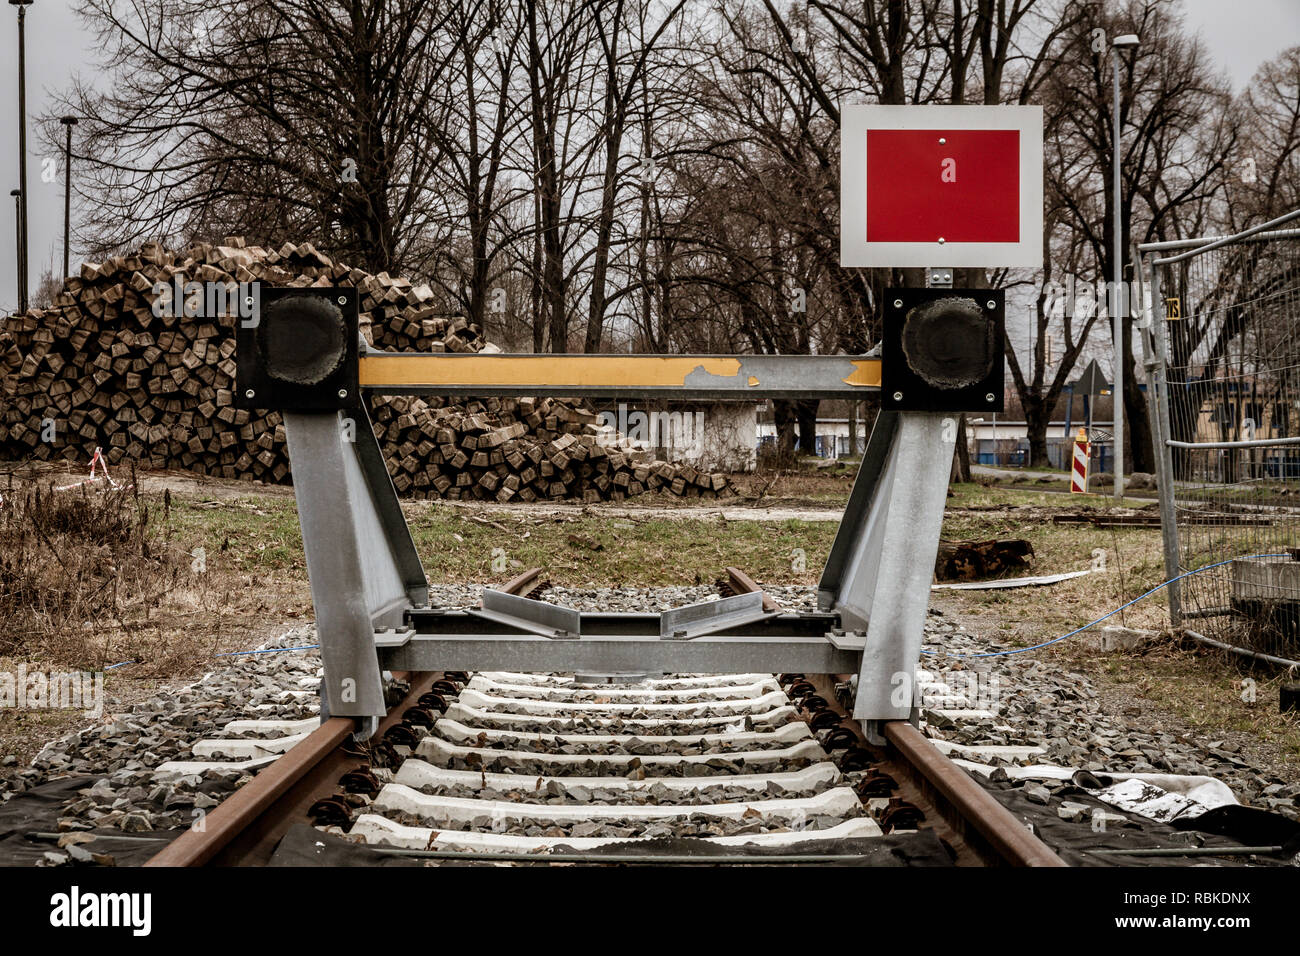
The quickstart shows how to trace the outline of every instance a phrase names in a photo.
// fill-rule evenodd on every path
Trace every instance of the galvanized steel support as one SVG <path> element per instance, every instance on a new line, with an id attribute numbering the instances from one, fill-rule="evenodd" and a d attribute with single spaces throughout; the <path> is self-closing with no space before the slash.
<path id="1" fill-rule="evenodd" d="M 884 465 L 871 489 L 871 504 L 859 528 L 848 572 L 840 581 L 834 603 L 847 623 L 866 612 L 866 633 L 853 716 L 870 726 L 884 720 L 913 719 L 917 711 L 914 697 L 915 673 L 921 647 L 957 429 L 956 415 L 939 412 L 901 412 Z"/>
<path id="2" fill-rule="evenodd" d="M 277 291 L 274 309 L 241 344 L 242 399 L 284 409 L 288 446 L 324 666 L 322 713 L 362 719 L 361 737 L 373 732 L 385 710 L 380 669 L 565 671 L 607 673 L 798 671 L 859 674 L 854 716 L 879 738 L 879 723 L 916 717 L 913 692 L 957 428 L 955 411 L 920 410 L 962 408 L 972 387 L 981 406 L 1001 404 L 1001 297 L 997 292 L 945 290 L 938 300 L 921 298 L 905 289 L 887 319 L 883 358 L 919 378 L 887 398 L 899 409 L 880 413 L 819 588 L 819 612 L 781 613 L 757 594 L 745 594 L 653 615 L 584 614 L 517 595 L 486 591 L 482 609 L 455 612 L 428 608 L 428 586 L 378 444 L 354 386 L 378 394 L 602 396 L 669 399 L 860 398 L 881 388 L 882 358 L 871 356 L 788 355 L 632 356 L 384 354 L 354 344 L 356 290 Z"/>
<path id="3" fill-rule="evenodd" d="M 1175 510 L 1175 471 L 1172 457 L 1169 395 L 1167 377 L 1165 319 L 1161 289 L 1160 267 L 1152 266 L 1151 293 L 1152 311 L 1149 328 L 1143 329 L 1144 350 L 1148 352 L 1147 364 L 1151 396 L 1147 403 L 1148 415 L 1152 428 L 1157 470 L 1156 475 L 1166 579 L 1169 583 L 1166 590 L 1171 625 L 1176 627 L 1183 623 L 1181 581 L 1177 580 L 1180 570 L 1180 543 Z"/>
<path id="4" fill-rule="evenodd" d="M 374 636 L 377 627 L 401 625 L 409 608 L 427 602 L 427 584 L 365 411 L 360 407 L 348 412 L 285 412 L 285 427 L 324 671 L 321 691 L 323 715 L 362 717 L 370 727 L 386 712 Z"/>

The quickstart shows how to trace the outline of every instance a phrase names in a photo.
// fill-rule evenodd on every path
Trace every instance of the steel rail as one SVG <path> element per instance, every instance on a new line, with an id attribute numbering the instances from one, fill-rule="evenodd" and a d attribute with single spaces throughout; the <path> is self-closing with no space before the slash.
<path id="1" fill-rule="evenodd" d="M 300 784 L 337 754 L 357 728 L 356 719 L 349 717 L 332 717 L 258 773 L 248 784 L 236 791 L 202 818 L 202 829 L 192 827 L 143 864 L 148 867 L 196 867 L 209 865 L 246 834 L 259 827 L 261 821 L 281 815 L 275 810 Z M 380 723 L 379 734 L 400 720 L 406 707 L 414 706 L 437 675 L 417 674 L 405 698 Z"/>
<path id="2" fill-rule="evenodd" d="M 198 866 L 247 862 L 254 851 L 263 863 L 287 826 L 323 788 L 332 789 L 342 765 L 359 759 L 341 749 L 357 726 L 352 718 L 334 717 L 323 724 L 207 815 L 202 830 L 192 829 L 182 834 L 143 865 L 148 866 Z M 1067 865 L 968 775 L 936 750 L 926 738 L 904 720 L 883 723 L 884 736 L 920 784 L 943 799 L 937 809 L 953 830 L 940 831 L 960 851 L 963 836 L 979 835 L 975 848 L 990 847 L 998 862 L 1026 866 L 1063 866 Z M 716 865 L 779 865 L 850 862 L 852 854 L 792 854 L 740 857 L 733 854 L 700 856 L 573 853 L 544 858 L 528 854 L 377 848 L 383 855 L 496 862 Z M 422 672 L 410 676 L 412 690 L 386 714 L 379 732 L 400 722 L 402 713 L 425 692 L 438 673 Z M 726 568 L 729 586 L 738 593 L 763 592 L 753 580 L 736 568 Z M 524 593 L 537 582 L 541 569 L 529 569 L 502 587 L 513 593 Z M 818 684 L 834 680 L 834 675 L 814 675 Z M 764 604 L 776 604 L 764 594 Z"/>
<path id="3" fill-rule="evenodd" d="M 358 727 L 352 717 L 332 717 L 255 776 L 251 782 L 236 791 L 202 819 L 202 829 L 191 828 L 143 864 L 152 867 L 191 867 L 238 862 L 246 853 L 255 853 L 263 863 L 283 832 L 278 822 L 298 814 L 309 804 L 320 786 L 332 791 L 340 771 L 359 761 L 341 749 Z M 378 734 L 401 722 L 403 712 L 414 706 L 441 672 L 394 672 L 396 678 L 410 681 L 410 690 L 398 704 L 390 708 L 379 725 Z M 502 587 L 512 593 L 525 593 L 542 575 L 539 567 L 522 572 Z"/>
<path id="4" fill-rule="evenodd" d="M 1008 810 L 965 772 L 937 750 L 930 741 L 907 721 L 887 721 L 883 723 L 884 736 L 906 762 L 950 805 L 957 816 L 970 828 L 1006 863 L 1013 866 L 1063 867 L 1068 865 Z M 959 824 L 949 816 L 950 823 Z"/>
<path id="5" fill-rule="evenodd" d="M 952 828 L 962 837 L 976 836 L 972 848 L 988 862 L 1000 862 L 1014 866 L 1039 866 L 1064 867 L 1068 865 L 1030 831 L 969 775 L 936 749 L 919 731 L 906 721 L 883 721 L 883 734 L 919 784 L 939 798 L 936 808 Z M 809 676 L 820 693 L 837 712 L 847 715 L 835 702 L 834 681 L 848 679 L 849 675 L 818 674 Z M 759 588 L 748 576 L 728 567 L 729 586 L 738 593 Z M 850 727 L 860 740 L 866 741 L 857 722 L 845 718 L 840 725 Z"/>
<path id="6" fill-rule="evenodd" d="M 728 566 L 724 570 L 728 580 L 728 585 L 735 594 L 758 592 L 762 594 L 763 606 L 764 610 L 770 612 L 777 612 L 781 610 L 780 605 L 769 595 L 760 589 L 756 582 L 751 577 L 741 570 L 735 567 Z"/>
<path id="7" fill-rule="evenodd" d="M 525 595 L 534 589 L 539 582 L 542 572 L 541 567 L 535 567 L 523 571 L 497 589 L 502 592 L 514 595 Z"/>

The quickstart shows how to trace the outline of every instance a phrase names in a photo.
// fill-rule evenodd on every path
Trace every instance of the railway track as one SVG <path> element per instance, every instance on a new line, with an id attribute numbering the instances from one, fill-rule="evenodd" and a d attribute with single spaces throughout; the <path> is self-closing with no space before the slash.
<path id="1" fill-rule="evenodd" d="M 899 857 L 968 865 L 1064 865 L 1025 826 L 910 725 L 895 721 L 884 728 L 888 746 L 871 747 L 842 704 L 847 675 L 680 675 L 616 682 L 556 674 L 440 672 L 393 675 L 392 704 L 376 736 L 362 745 L 351 741 L 352 722 L 338 717 L 313 728 L 305 722 L 245 722 L 228 726 L 229 738 L 197 743 L 192 761 L 159 769 L 185 773 L 216 765 L 259 769 L 253 779 L 147 863 L 152 866 L 253 865 L 269 863 L 283 835 L 303 822 L 382 855 L 492 863 L 848 863 L 888 847 Z M 759 590 L 742 572 L 729 568 L 719 587 L 725 593 Z M 540 572 L 533 569 L 506 585 L 513 594 L 537 594 Z"/>

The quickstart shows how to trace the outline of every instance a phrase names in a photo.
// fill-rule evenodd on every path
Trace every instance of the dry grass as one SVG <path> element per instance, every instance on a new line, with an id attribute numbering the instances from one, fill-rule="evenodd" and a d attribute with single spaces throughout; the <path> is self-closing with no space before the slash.
<path id="1" fill-rule="evenodd" d="M 656 586 L 709 583 L 718 578 L 727 565 L 739 565 L 762 583 L 815 584 L 836 532 L 835 523 L 791 520 L 777 522 L 731 521 L 718 518 L 607 517 L 597 513 L 574 516 L 541 517 L 527 514 L 471 513 L 451 509 L 424 508 L 408 510 L 408 523 L 431 583 L 477 583 L 506 580 L 525 567 L 542 566 L 551 582 L 567 586 Z"/>
<path id="2" fill-rule="evenodd" d="M 300 538 L 292 498 L 270 497 L 264 508 L 248 499 L 174 500 L 169 493 L 143 495 L 127 487 L 88 486 L 59 492 L 48 483 L 12 483 L 0 508 L 0 615 L 10 626 L 0 633 L 0 655 L 92 669 L 130 659 L 152 676 L 184 676 L 217 651 L 241 649 L 270 623 L 305 614 L 309 606 Z"/>
<path id="3" fill-rule="evenodd" d="M 181 583 L 185 568 L 163 547 L 156 523 L 152 525 L 148 507 L 128 489 L 85 486 L 58 492 L 52 485 L 33 485 L 9 491 L 0 512 L 0 616 L 13 625 L 0 634 L 0 655 L 32 654 L 47 660 L 84 666 L 104 666 L 107 656 L 127 650 L 100 639 L 107 630 L 120 630 L 131 645 L 135 623 L 147 617 Z"/>
<path id="4" fill-rule="evenodd" d="M 1300 713 L 1279 713 L 1279 688 L 1289 677 L 1277 668 L 1257 665 L 1247 659 L 1210 649 L 1187 646 L 1169 637 L 1135 650 L 1101 655 L 1085 653 L 1074 647 L 1054 651 L 1052 657 L 1066 666 L 1095 673 L 1125 707 L 1137 705 L 1148 711 L 1154 708 L 1174 715 L 1198 741 L 1206 744 L 1227 738 L 1242 744 L 1255 762 L 1266 765 L 1285 778 L 1295 779 L 1300 770 Z"/>
<path id="5" fill-rule="evenodd" d="M 953 604 L 962 611 L 996 613 L 999 636 L 1014 643 L 1031 644 L 1072 629 L 1130 601 L 1163 581 L 1164 571 L 1159 528 L 1099 528 L 1089 525 L 1058 525 L 1051 522 L 1050 514 L 1085 505 L 1095 508 L 1110 500 L 1081 495 L 1079 500 L 1058 495 L 1022 492 L 974 485 L 955 486 L 943 527 L 944 538 L 967 540 L 998 538 L 1022 538 L 1030 542 L 1035 551 L 1030 574 L 1050 574 L 1104 567 L 1085 576 L 1046 587 L 1020 589 L 948 592 Z M 1159 629 L 1168 620 L 1162 592 L 1111 618 L 1107 623 Z M 973 507 L 995 509 L 979 512 L 960 510 Z"/>
<path id="6" fill-rule="evenodd" d="M 292 498 L 268 495 L 265 506 L 231 496 L 216 504 L 201 499 L 173 499 L 168 492 L 145 494 L 96 486 L 54 492 L 49 475 L 40 475 L 40 482 L 9 477 L 0 508 L 0 621 L 0 670 L 98 670 L 129 660 L 130 666 L 108 669 L 103 681 L 111 712 L 156 692 L 168 680 L 193 680 L 212 664 L 215 653 L 252 648 L 284 630 L 297 619 L 310 618 L 310 603 Z M 0 755 L 13 754 L 25 764 L 46 741 L 86 724 L 81 711 L 0 708 Z"/>
<path id="7" fill-rule="evenodd" d="M 944 525 L 944 536 L 961 538 L 1020 537 L 1031 541 L 1036 551 L 1033 574 L 1087 569 L 1100 554 L 1107 570 L 1050 586 L 999 591 L 944 591 L 936 602 L 968 624 L 968 628 L 1022 648 L 1058 637 L 1107 613 L 1161 583 L 1165 577 L 1159 528 L 1112 528 L 1052 524 L 1048 512 L 1076 505 L 1077 499 L 978 486 L 957 486 Z M 1113 710 L 1140 710 L 1144 723 L 1166 717 L 1204 744 L 1228 738 L 1242 744 L 1253 760 L 1292 780 L 1300 769 L 1300 715 L 1279 713 L 1278 687 L 1288 677 L 1280 671 L 1225 653 L 1184 645 L 1168 633 L 1151 644 L 1131 651 L 1093 651 L 1082 635 L 1030 654 L 1088 675 Z M 1168 626 L 1167 604 L 1161 591 L 1104 622 L 1165 632 Z M 997 509 L 985 512 L 959 510 L 970 506 Z M 1253 681 L 1253 700 L 1245 692 L 1247 679 Z M 1092 507 L 1106 506 L 1110 499 L 1093 499 Z"/>
<path id="8" fill-rule="evenodd" d="M 791 468 L 730 475 L 731 479 L 738 496 L 737 503 L 771 506 L 814 506 L 827 507 L 842 506 L 848 499 L 857 470 L 857 461 L 842 460 L 824 469 L 819 469 L 813 464 L 816 460 L 802 459 Z"/>

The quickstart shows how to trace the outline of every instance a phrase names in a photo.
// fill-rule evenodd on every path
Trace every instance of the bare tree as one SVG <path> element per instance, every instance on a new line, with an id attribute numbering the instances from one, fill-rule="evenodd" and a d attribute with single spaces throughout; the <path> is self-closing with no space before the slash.
<path id="1" fill-rule="evenodd" d="M 522 59 L 523 21 L 507 11 L 500 0 L 453 0 L 448 27 L 460 39 L 448 75 L 454 77 L 453 95 L 446 121 L 429 126 L 442 160 L 436 181 L 442 190 L 444 220 L 438 233 L 457 239 L 438 243 L 433 250 L 435 279 L 471 321 L 488 330 L 487 316 L 507 313 L 510 301 L 521 302 L 521 296 L 509 296 L 502 276 L 509 268 L 508 248 L 520 235 L 520 227 L 510 223 L 507 210 L 529 191 L 521 182 L 510 180 L 522 132 L 516 119 L 517 94 L 512 81 Z M 463 222 L 466 235 L 458 236 L 458 224 Z"/>
<path id="2" fill-rule="evenodd" d="M 147 0 L 125 6 L 108 0 L 81 0 L 79 13 L 97 34 L 114 79 L 100 87 L 79 84 L 55 112 L 72 110 L 85 118 L 78 127 L 79 195 L 89 214 L 84 230 L 89 244 L 101 252 L 154 236 L 182 241 L 222 230 L 269 242 L 287 236 L 315 240 L 373 271 L 418 269 L 425 264 L 412 255 L 426 231 L 427 187 L 444 155 L 431 131 L 446 115 L 449 51 L 443 41 L 447 10 L 440 0 Z"/>
<path id="3" fill-rule="evenodd" d="M 1092 7 L 1093 16 L 1077 24 L 1079 49 L 1091 49 L 1092 56 L 1070 59 L 1052 78 L 1048 95 L 1060 110 L 1061 150 L 1047 168 L 1051 188 L 1060 201 L 1065 228 L 1076 232 L 1096 266 L 1095 281 L 1112 276 L 1112 84 L 1109 37 L 1136 32 L 1143 40 L 1135 56 L 1122 61 L 1120 119 L 1126 132 L 1121 155 L 1123 190 L 1121 210 L 1121 249 L 1126 250 L 1135 230 L 1141 242 L 1156 238 L 1222 189 L 1224 173 L 1237 138 L 1226 81 L 1211 68 L 1202 44 L 1183 32 L 1181 18 L 1170 0 L 1131 0 L 1109 12 Z M 1154 471 L 1154 459 L 1144 393 L 1134 367 L 1131 323 L 1125 323 L 1120 361 L 1126 369 L 1123 400 L 1133 471 Z"/>

